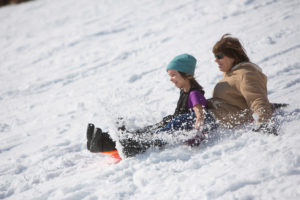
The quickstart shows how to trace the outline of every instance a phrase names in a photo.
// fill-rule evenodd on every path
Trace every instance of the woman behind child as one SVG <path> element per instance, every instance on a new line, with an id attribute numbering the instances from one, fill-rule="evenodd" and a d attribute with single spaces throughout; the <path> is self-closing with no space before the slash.
<path id="1" fill-rule="evenodd" d="M 221 126 L 230 128 L 248 123 L 255 122 L 254 131 L 259 131 L 265 133 L 277 135 L 277 130 L 272 121 L 272 114 L 276 108 L 288 106 L 285 104 L 271 104 L 268 99 L 267 80 L 267 76 L 263 73 L 261 68 L 255 64 L 251 62 L 244 48 L 238 39 L 233 37 L 229 34 L 225 34 L 214 46 L 212 50 L 215 56 L 215 60 L 221 72 L 223 72 L 223 77 L 216 85 L 213 92 L 213 97 L 208 100 L 207 108 L 219 122 Z"/>

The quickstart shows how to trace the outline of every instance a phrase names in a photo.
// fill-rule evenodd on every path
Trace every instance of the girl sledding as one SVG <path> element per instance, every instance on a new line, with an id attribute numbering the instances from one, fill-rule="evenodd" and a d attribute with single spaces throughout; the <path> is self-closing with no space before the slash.
<path id="1" fill-rule="evenodd" d="M 207 112 L 205 112 L 206 100 L 204 96 L 204 92 L 202 86 L 195 80 L 194 75 L 196 64 L 196 59 L 191 55 L 187 54 L 183 54 L 175 57 L 169 64 L 166 69 L 167 73 L 169 74 L 170 80 L 176 87 L 180 89 L 180 94 L 174 114 L 167 116 L 160 122 L 154 125 L 151 125 L 131 132 L 125 129 L 127 128 L 123 126 L 118 127 L 120 134 L 126 136 L 118 141 L 122 147 L 122 152 L 125 156 L 130 157 L 145 151 L 151 147 L 163 147 L 166 143 L 166 142 L 155 137 L 156 134 L 161 133 L 171 134 L 175 131 L 190 131 L 194 129 L 199 133 L 193 138 L 183 142 L 189 145 L 194 146 L 199 144 L 203 138 L 202 134 L 207 132 L 213 129 L 217 126 L 213 117 Z M 87 148 L 92 152 L 103 152 L 115 150 L 116 143 L 111 138 L 108 133 L 102 132 L 100 128 L 95 128 L 93 124 L 89 124 L 87 131 Z"/>

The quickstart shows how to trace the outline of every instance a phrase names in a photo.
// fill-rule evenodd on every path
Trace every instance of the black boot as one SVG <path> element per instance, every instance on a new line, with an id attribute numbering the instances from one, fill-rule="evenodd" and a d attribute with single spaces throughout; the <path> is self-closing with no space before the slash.
<path id="1" fill-rule="evenodd" d="M 96 128 L 96 130 L 94 134 L 90 143 L 90 148 L 89 150 L 94 153 L 99 152 L 105 152 L 109 151 L 116 150 L 116 144 L 111 138 L 108 133 L 104 132 L 99 128 Z"/>
<path id="2" fill-rule="evenodd" d="M 102 132 L 101 137 L 102 135 L 101 139 L 102 151 L 100 152 L 104 152 L 116 150 L 116 143 L 115 143 L 107 132 Z"/>
<path id="3" fill-rule="evenodd" d="M 90 123 L 89 123 L 87 127 L 86 138 L 87 136 L 87 149 L 90 150 L 90 145 L 93 135 L 95 127 L 94 124 Z"/>
<path id="4" fill-rule="evenodd" d="M 96 129 L 93 134 L 93 136 L 91 140 L 89 150 L 94 153 L 99 152 L 101 152 L 101 145 L 100 147 L 99 142 L 101 139 L 101 134 L 102 132 L 100 128 L 96 128 Z"/>

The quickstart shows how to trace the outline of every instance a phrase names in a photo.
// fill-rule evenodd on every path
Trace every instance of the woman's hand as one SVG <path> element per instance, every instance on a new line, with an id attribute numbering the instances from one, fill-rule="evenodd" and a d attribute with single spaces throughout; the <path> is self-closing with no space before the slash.
<path id="1" fill-rule="evenodd" d="M 196 115 L 196 121 L 194 125 L 194 128 L 198 130 L 201 130 L 199 129 L 203 126 L 204 122 L 204 114 L 203 110 L 202 105 L 198 104 L 194 106 L 193 109 Z"/>

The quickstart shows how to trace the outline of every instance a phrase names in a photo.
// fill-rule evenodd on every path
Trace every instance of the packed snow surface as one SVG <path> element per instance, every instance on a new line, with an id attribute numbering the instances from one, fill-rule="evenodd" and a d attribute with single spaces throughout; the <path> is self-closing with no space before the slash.
<path id="1" fill-rule="evenodd" d="M 190 0 L 186 1 L 168 0 L 36 0 L 25 3 L 0 8 L 0 168 L 0 199 L 24 200 L 31 199 L 73 200 L 78 199 L 92 200 L 139 199 L 185 200 L 198 199 L 285 199 L 300 200 L 300 60 L 300 0 Z M 250 126 L 214 133 L 199 147 L 192 149 L 183 145 L 172 145 L 162 150 L 152 149 L 133 158 L 125 159 L 117 164 L 111 164 L 111 159 L 101 154 L 92 154 L 86 150 L 86 125 L 91 122 L 116 137 L 115 119 L 122 116 L 131 129 L 159 122 L 163 116 L 174 113 L 179 92 L 170 81 L 165 69 L 168 62 L 178 54 L 187 53 L 194 55 L 198 61 L 195 76 L 206 92 L 205 97 L 210 98 L 214 87 L 222 75 L 217 68 L 211 49 L 224 33 L 230 33 L 241 40 L 251 60 L 260 66 L 268 77 L 269 101 L 288 103 L 289 107 L 276 114 L 280 125 L 279 137 L 252 132 Z"/>

